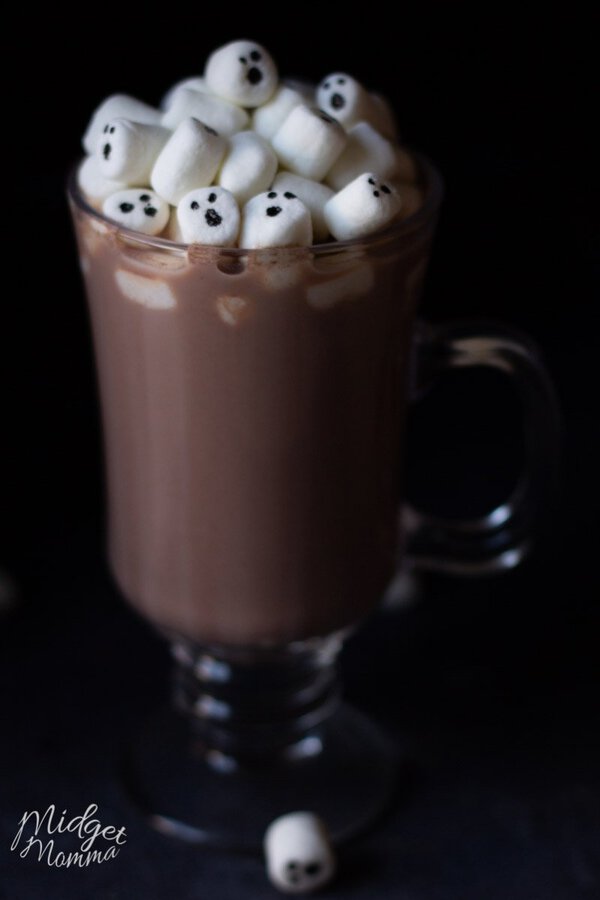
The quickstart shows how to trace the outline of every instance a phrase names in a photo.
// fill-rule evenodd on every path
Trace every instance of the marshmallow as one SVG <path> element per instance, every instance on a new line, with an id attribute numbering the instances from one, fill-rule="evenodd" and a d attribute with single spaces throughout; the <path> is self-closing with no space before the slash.
<path id="1" fill-rule="evenodd" d="M 239 107 L 224 100 L 190 88 L 182 87 L 175 92 L 169 107 L 163 116 L 162 123 L 167 128 L 174 129 L 185 119 L 191 117 L 195 118 L 211 127 L 221 135 L 228 136 L 237 132 L 246 127 L 249 121 L 248 114 Z"/>
<path id="2" fill-rule="evenodd" d="M 362 173 L 368 171 L 377 171 L 383 179 L 394 175 L 400 180 L 410 180 L 416 173 L 411 157 L 399 147 L 395 146 L 378 132 L 368 122 L 361 122 L 352 127 L 348 134 L 348 141 L 345 149 L 327 174 L 326 182 L 338 192 Z"/>
<path id="3" fill-rule="evenodd" d="M 329 75 L 321 81 L 317 88 L 316 95 L 316 102 L 318 106 L 333 117 L 347 128 L 366 118 L 371 105 L 370 95 L 358 81 L 346 73 L 337 72 Z"/>
<path id="4" fill-rule="evenodd" d="M 236 242 L 240 225 L 240 213 L 235 197 L 228 190 L 214 186 L 195 189 L 184 196 L 179 203 L 177 209 L 177 219 L 184 242 L 221 246 L 233 246 Z"/>
<path id="5" fill-rule="evenodd" d="M 400 196 L 394 188 L 380 180 L 375 174 L 369 172 L 361 174 L 326 203 L 324 210 L 325 219 L 332 235 L 338 240 L 348 240 L 368 235 L 389 223 L 399 211 L 401 206 Z"/>
<path id="6" fill-rule="evenodd" d="M 263 137 L 251 131 L 244 131 L 232 136 L 229 141 L 229 148 L 226 154 L 217 180 L 220 185 L 232 193 L 240 204 L 243 204 L 256 194 L 266 190 L 272 183 L 277 170 L 277 159 L 271 147 Z"/>
<path id="7" fill-rule="evenodd" d="M 125 118 L 138 123 L 159 125 L 161 117 L 160 111 L 130 96 L 122 94 L 114 94 L 105 99 L 95 111 L 92 116 L 82 140 L 85 151 L 89 154 L 94 153 L 97 141 L 101 136 L 104 126 L 111 120 L 115 118 Z"/>
<path id="8" fill-rule="evenodd" d="M 98 161 L 95 154 L 87 157 L 78 169 L 77 178 L 78 185 L 85 195 L 88 200 L 97 201 L 102 201 L 112 194 L 127 187 L 124 183 L 104 178 L 99 169 Z"/>
<path id="9" fill-rule="evenodd" d="M 120 117 L 109 121 L 104 127 L 96 147 L 96 157 L 101 175 L 106 178 L 116 180 L 132 186 L 148 184 L 153 164 L 170 136 L 170 132 L 161 126 L 136 123 Z"/>
<path id="10" fill-rule="evenodd" d="M 188 118 L 179 124 L 164 147 L 156 161 L 151 174 L 151 184 L 155 191 L 173 205 L 177 205 L 184 195 L 195 188 L 211 184 L 218 169 L 226 149 L 226 141 L 207 125 L 193 118 Z"/>
<path id="11" fill-rule="evenodd" d="M 269 247 L 308 246 L 312 241 L 312 227 L 310 214 L 307 208 L 292 192 L 272 190 L 253 197 L 245 206 L 243 212 L 241 233 L 239 243 L 241 247 L 252 249 Z"/>
<path id="12" fill-rule="evenodd" d="M 325 220 L 323 211 L 326 202 L 334 196 L 333 190 L 325 185 L 288 172 L 280 172 L 273 183 L 273 189 L 280 191 L 289 191 L 297 195 L 311 213 L 314 241 L 325 241 L 329 235 L 329 229 Z"/>
<path id="13" fill-rule="evenodd" d="M 315 84 L 305 80 L 294 78 L 286 78 L 282 80 L 282 84 L 291 89 L 299 93 L 302 97 L 306 105 L 310 106 L 314 105 L 315 93 Z"/>
<path id="14" fill-rule="evenodd" d="M 198 92 L 205 93 L 209 92 L 206 82 L 203 76 L 194 76 L 182 80 L 178 82 L 170 88 L 161 100 L 161 109 L 166 111 L 170 106 L 175 95 L 180 89 L 190 89 Z"/>
<path id="15" fill-rule="evenodd" d="M 219 317 L 224 323 L 231 327 L 241 324 L 251 311 L 250 301 L 248 299 L 236 296 L 220 296 L 216 302 L 216 310 Z"/>
<path id="16" fill-rule="evenodd" d="M 292 110 L 305 102 L 303 95 L 289 86 L 281 85 L 270 100 L 265 104 L 255 109 L 253 113 L 252 122 L 253 129 L 264 138 L 271 139 Z"/>
<path id="17" fill-rule="evenodd" d="M 301 105 L 294 108 L 289 114 L 273 137 L 272 144 L 283 166 L 298 174 L 316 181 L 322 180 L 341 153 L 346 145 L 347 137 L 341 125 L 327 114 L 320 110 Z"/>
<path id="18" fill-rule="evenodd" d="M 140 275 L 125 269 L 118 269 L 115 273 L 115 279 L 118 287 L 127 298 L 141 305 L 151 309 L 173 309 L 176 305 L 176 300 L 169 286 L 165 281 Z"/>
<path id="19" fill-rule="evenodd" d="M 283 892 L 300 894 L 316 890 L 329 882 L 335 873 L 336 863 L 332 843 L 325 825 L 316 814 L 309 812 L 294 812 L 279 817 L 269 825 L 264 838 L 264 849 L 268 876 L 273 885 Z"/>
<path id="20" fill-rule="evenodd" d="M 269 53 L 260 45 L 250 41 L 240 40 L 227 44 L 213 52 L 207 62 L 205 72 L 206 83 L 211 91 L 218 96 L 244 107 L 255 107 L 267 102 L 275 91 L 278 81 L 277 68 Z"/>
<path id="21" fill-rule="evenodd" d="M 166 202 L 147 188 L 136 188 L 119 191 L 111 195 L 105 200 L 102 208 L 105 216 L 129 229 L 149 235 L 158 235 L 165 227 L 169 219 L 169 207 Z"/>

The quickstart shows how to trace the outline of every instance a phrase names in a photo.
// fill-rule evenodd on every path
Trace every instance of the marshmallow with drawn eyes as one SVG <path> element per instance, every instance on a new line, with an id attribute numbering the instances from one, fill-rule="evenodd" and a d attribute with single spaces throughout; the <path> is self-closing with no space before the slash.
<path id="1" fill-rule="evenodd" d="M 96 156 L 100 173 L 105 178 L 122 182 L 128 185 L 143 185 L 148 183 L 153 165 L 160 152 L 170 137 L 170 131 L 158 125 L 137 123 L 123 118 L 116 118 L 109 121 L 104 127 L 96 147 Z"/>
<path id="2" fill-rule="evenodd" d="M 169 129 L 174 129 L 186 118 L 193 117 L 205 123 L 224 136 L 229 136 L 239 131 L 248 125 L 249 119 L 248 114 L 241 108 L 225 100 L 191 88 L 181 87 L 174 93 L 169 106 L 162 119 L 162 124 Z"/>
<path id="3" fill-rule="evenodd" d="M 318 86 L 316 92 L 316 102 L 318 106 L 333 117 L 347 128 L 359 121 L 368 118 L 368 113 L 372 102 L 369 93 L 356 79 L 346 73 L 336 72 L 325 77 Z"/>
<path id="4" fill-rule="evenodd" d="M 155 191 L 172 205 L 177 205 L 184 195 L 195 188 L 211 184 L 221 163 L 227 145 L 225 139 L 217 134 L 212 128 L 193 118 L 187 118 L 180 123 L 165 145 L 157 159 L 152 170 L 150 182 Z"/>
<path id="5" fill-rule="evenodd" d="M 235 197 L 228 191 L 220 187 L 213 186 L 195 189 L 184 196 L 177 205 L 177 221 L 182 238 L 185 243 L 193 243 L 227 247 L 236 245 L 240 224 L 240 213 Z"/>
<path id="6" fill-rule="evenodd" d="M 207 62 L 204 75 L 209 89 L 217 96 L 244 107 L 256 107 L 267 102 L 275 92 L 278 82 L 278 74 L 276 66 L 270 54 L 260 45 L 252 41 L 238 40 L 223 46 L 212 53 Z"/>
<path id="7" fill-rule="evenodd" d="M 309 211 L 293 192 L 270 190 L 254 197 L 244 206 L 239 243 L 240 247 L 251 249 L 294 246 L 309 246 L 312 242 L 312 225 Z"/>
<path id="8" fill-rule="evenodd" d="M 82 140 L 86 153 L 91 154 L 95 152 L 97 143 L 101 137 L 105 125 L 113 119 L 118 118 L 123 118 L 144 124 L 160 125 L 161 111 L 150 106 L 129 95 L 115 94 L 105 99 L 95 111 L 92 116 Z"/>
<path id="9" fill-rule="evenodd" d="M 334 195 L 333 190 L 326 185 L 289 172 L 280 172 L 273 183 L 273 190 L 280 191 L 288 191 L 294 193 L 305 204 L 311 215 L 314 241 L 325 241 L 330 233 L 324 217 L 324 206 Z"/>
<path id="10" fill-rule="evenodd" d="M 335 873 L 336 861 L 331 841 L 325 825 L 316 814 L 302 811 L 282 815 L 269 825 L 264 838 L 264 848 L 268 877 L 274 886 L 285 893 L 294 894 L 308 893 L 317 890 L 329 882 Z"/>
<path id="11" fill-rule="evenodd" d="M 102 208 L 104 215 L 117 223 L 135 231 L 150 235 L 156 235 L 163 231 L 169 220 L 169 204 L 147 188 L 136 188 L 119 191 L 111 195 L 105 200 Z"/>
<path id="12" fill-rule="evenodd" d="M 277 159 L 269 143 L 259 135 L 252 131 L 243 131 L 230 137 L 228 149 L 218 176 L 218 183 L 234 195 L 239 204 L 243 204 L 256 194 L 264 191 L 271 185 L 277 169 Z"/>
<path id="13" fill-rule="evenodd" d="M 350 240 L 368 235 L 382 228 L 393 220 L 400 210 L 401 200 L 397 190 L 371 172 L 365 172 L 356 178 L 335 195 L 325 204 L 324 215 L 331 234 L 338 240 Z"/>
<path id="14" fill-rule="evenodd" d="M 333 118 L 321 110 L 299 105 L 290 112 L 273 137 L 272 145 L 283 167 L 295 173 L 316 181 L 322 180 L 346 146 L 347 136 L 342 126 Z"/>
<path id="15" fill-rule="evenodd" d="M 265 104 L 253 110 L 252 123 L 253 129 L 263 137 L 270 140 L 293 109 L 297 106 L 305 104 L 305 99 L 301 93 L 285 84 L 281 84 L 271 99 Z"/>

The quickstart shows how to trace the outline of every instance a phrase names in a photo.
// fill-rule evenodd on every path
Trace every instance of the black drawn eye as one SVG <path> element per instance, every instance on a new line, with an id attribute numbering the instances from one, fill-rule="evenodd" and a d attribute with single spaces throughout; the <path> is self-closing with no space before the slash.
<path id="1" fill-rule="evenodd" d="M 390 194 L 391 193 L 390 189 L 387 185 L 383 184 L 381 184 L 380 187 L 382 191 L 386 194 Z"/>
<path id="2" fill-rule="evenodd" d="M 139 196 L 139 200 L 143 202 L 146 202 L 151 200 L 151 198 L 149 194 L 143 194 Z"/>
<path id="3" fill-rule="evenodd" d="M 271 191 L 267 194 L 267 198 L 272 199 L 277 197 L 277 192 L 273 191 Z"/>
<path id="4" fill-rule="evenodd" d="M 378 190 L 374 190 L 373 192 L 373 196 L 378 197 L 380 196 L 380 192 Z"/>
<path id="5" fill-rule="evenodd" d="M 245 65 L 246 63 L 247 65 L 247 58 L 243 56 L 239 57 L 239 62 Z"/>
<path id="6" fill-rule="evenodd" d="M 344 85 L 346 83 L 346 79 L 342 77 L 341 77 L 337 79 L 337 83 L 340 85 Z"/>
<path id="7" fill-rule="evenodd" d="M 195 200 L 191 202 L 190 207 L 191 209 L 195 211 L 195 210 L 199 209 L 199 203 Z"/>
<path id="8" fill-rule="evenodd" d="M 115 132 L 115 126 L 111 126 L 109 129 L 109 133 L 112 134 Z"/>
<path id="9" fill-rule="evenodd" d="M 285 193 L 284 191 L 284 197 L 288 199 L 297 199 L 297 196 L 291 192 L 290 191 L 286 191 Z"/>
<path id="10" fill-rule="evenodd" d="M 330 82 L 328 81 L 323 84 L 323 88 L 326 90 L 329 90 L 330 88 Z"/>
<path id="11" fill-rule="evenodd" d="M 261 55 L 258 51 L 254 50 L 250 53 L 250 56 L 251 60 L 255 62 L 260 60 L 261 59 Z"/>
<path id="12" fill-rule="evenodd" d="M 213 203 L 217 200 L 217 195 L 213 192 L 211 192 L 208 197 L 208 202 Z"/>
<path id="13" fill-rule="evenodd" d="M 105 125 L 103 129 L 103 133 L 107 133 L 109 128 L 109 124 Z"/>
<path id="14" fill-rule="evenodd" d="M 374 179 L 370 177 L 368 179 L 368 183 L 372 185 L 375 185 L 376 183 Z"/>
<path id="15" fill-rule="evenodd" d="M 314 876 L 320 873 L 321 869 L 321 864 L 317 861 L 310 863 L 305 866 L 305 870 L 306 874 L 310 876 Z"/>

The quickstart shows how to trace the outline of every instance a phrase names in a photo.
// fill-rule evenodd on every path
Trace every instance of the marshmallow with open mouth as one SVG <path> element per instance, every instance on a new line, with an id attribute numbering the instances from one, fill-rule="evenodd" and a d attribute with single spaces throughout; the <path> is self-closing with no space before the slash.
<path id="1" fill-rule="evenodd" d="M 231 192 L 239 203 L 243 204 L 256 194 L 264 191 L 271 185 L 277 169 L 277 159 L 269 143 L 259 135 L 252 131 L 242 131 L 232 136 L 218 176 L 218 183 Z"/>
<path id="2" fill-rule="evenodd" d="M 264 845 L 268 876 L 274 886 L 284 892 L 292 894 L 308 893 L 317 890 L 330 881 L 335 872 L 336 862 L 331 840 L 327 828 L 321 819 L 315 813 L 302 811 L 285 814 L 274 820 L 269 826 L 265 834 Z"/>
<path id="3" fill-rule="evenodd" d="M 272 190 L 253 197 L 244 207 L 239 245 L 244 248 L 253 249 L 273 247 L 308 246 L 312 241 L 312 230 L 311 217 L 307 208 L 293 192 Z"/>
<path id="4" fill-rule="evenodd" d="M 143 185 L 148 184 L 152 168 L 160 152 L 170 137 L 170 131 L 160 126 L 138 123 L 122 118 L 116 118 L 109 121 L 104 127 L 96 148 L 96 157 L 100 174 L 105 178 L 115 180 L 128 185 Z"/>
<path id="5" fill-rule="evenodd" d="M 238 106 L 220 98 L 211 95 L 191 88 L 182 87 L 177 90 L 173 96 L 170 104 L 162 119 L 162 124 L 168 128 L 175 129 L 185 118 L 192 117 L 198 119 L 211 127 L 221 135 L 226 136 L 234 134 L 247 126 L 249 121 L 248 114 Z"/>
<path id="6" fill-rule="evenodd" d="M 114 94 L 105 99 L 95 111 L 92 116 L 82 140 L 85 151 L 89 154 L 95 153 L 97 141 L 101 137 L 104 127 L 111 119 L 124 118 L 144 124 L 160 125 L 162 112 L 133 97 L 123 94 Z"/>
<path id="7" fill-rule="evenodd" d="M 278 82 L 277 68 L 270 54 L 260 45 L 252 41 L 238 40 L 229 43 L 214 51 L 208 59 L 204 73 L 207 85 L 214 94 L 238 105 L 250 108 L 255 107 L 267 102 L 275 92 Z"/>
<path id="8" fill-rule="evenodd" d="M 324 215 L 331 233 L 337 240 L 348 240 L 368 235 L 382 228 L 393 220 L 400 210 L 401 200 L 397 190 L 371 172 L 365 172 L 353 180 L 327 202 L 324 208 Z"/>
<path id="9" fill-rule="evenodd" d="M 184 195 L 195 188 L 211 184 L 221 163 L 227 145 L 225 139 L 217 134 L 212 128 L 193 118 L 187 118 L 180 123 L 167 142 L 157 159 L 152 170 L 150 182 L 155 191 L 172 205 L 177 205 Z"/>
<path id="10" fill-rule="evenodd" d="M 136 188 L 119 191 L 111 195 L 104 201 L 103 208 L 104 215 L 116 222 L 134 231 L 149 235 L 156 235 L 163 231 L 169 220 L 169 204 L 147 188 Z"/>
<path id="11" fill-rule="evenodd" d="M 212 186 L 193 190 L 183 197 L 177 206 L 177 219 L 183 242 L 219 246 L 235 246 L 240 226 L 240 214 L 237 202 L 233 194 L 221 187 Z"/>
<path id="12" fill-rule="evenodd" d="M 372 101 L 368 92 L 354 77 L 342 72 L 335 72 L 325 77 L 317 87 L 316 100 L 318 106 L 337 120 L 347 128 L 359 121 L 367 118 Z"/>
<path id="13" fill-rule="evenodd" d="M 324 178 L 346 146 L 347 137 L 342 125 L 322 110 L 299 105 L 291 111 L 273 137 L 272 145 L 283 167 L 306 178 L 319 181 Z"/>

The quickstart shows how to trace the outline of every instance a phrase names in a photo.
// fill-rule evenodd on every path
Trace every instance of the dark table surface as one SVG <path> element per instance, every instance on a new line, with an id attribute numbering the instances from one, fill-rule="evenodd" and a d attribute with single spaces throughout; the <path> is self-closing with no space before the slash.
<path id="1" fill-rule="evenodd" d="M 239 900 L 274 897 L 259 861 L 181 846 L 148 830 L 120 794 L 114 763 L 133 723 L 166 697 L 169 667 L 165 647 L 116 595 L 104 565 L 100 439 L 91 342 L 63 193 L 65 172 L 91 109 L 105 94 L 124 89 L 154 103 L 168 84 L 197 70 L 212 47 L 245 33 L 273 48 L 284 72 L 317 79 L 333 67 L 349 70 L 394 100 L 405 139 L 437 161 L 446 181 L 446 196 L 423 303 L 423 315 L 432 322 L 484 314 L 525 330 L 539 343 L 555 381 L 564 419 L 561 492 L 535 553 L 520 569 L 498 578 L 468 582 L 428 576 L 414 605 L 375 616 L 345 648 L 342 664 L 347 699 L 370 713 L 398 739 L 409 761 L 404 789 L 390 817 L 343 858 L 340 877 L 324 896 L 412 900 L 560 900 L 600 897 L 600 618 L 597 527 L 597 255 L 596 161 L 586 132 L 592 107 L 592 27 L 573 10 L 528 10 L 425 2 L 404 10 L 402 31 L 389 28 L 382 13 L 345 24 L 341 42 L 339 10 L 321 7 L 290 25 L 282 53 L 280 20 L 258 22 L 251 9 L 236 11 L 236 25 L 212 11 L 207 29 L 184 28 L 179 41 L 170 41 L 124 10 L 97 12 L 93 33 L 81 21 L 71 38 L 53 8 L 38 12 L 33 32 L 28 9 L 12 6 L 7 35 L 40 74 L 40 98 L 20 89 L 12 71 L 7 118 L 17 128 L 6 216 L 20 238 L 14 267 L 23 289 L 4 291 L 0 362 L 0 403 L 4 427 L 0 450 L 0 566 L 17 584 L 17 603 L 0 617 L 0 897 L 7 900 L 171 900 Z M 474 513 L 502 497 L 517 472 L 522 444 L 512 394 L 497 378 L 454 375 L 412 414 L 407 483 L 412 498 L 434 510 Z M 9 850 L 23 812 L 50 806 L 80 814 L 92 802 L 104 823 L 126 827 L 128 839 L 117 859 L 79 869 L 55 869 Z M 73 66 L 55 65 L 58 54 Z"/>

